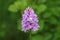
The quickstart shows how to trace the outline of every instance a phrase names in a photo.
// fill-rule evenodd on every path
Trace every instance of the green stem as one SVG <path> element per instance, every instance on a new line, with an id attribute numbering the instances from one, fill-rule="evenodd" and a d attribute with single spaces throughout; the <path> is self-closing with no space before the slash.
<path id="1" fill-rule="evenodd" d="M 27 40 L 32 40 L 31 33 L 31 31 L 27 32 Z"/>
<path id="2" fill-rule="evenodd" d="M 28 39 L 26 40 L 32 40 L 31 37 L 31 31 L 29 31 L 28 34 Z"/>
<path id="3" fill-rule="evenodd" d="M 31 38 L 31 31 L 29 34 L 29 40 L 33 40 Z"/>

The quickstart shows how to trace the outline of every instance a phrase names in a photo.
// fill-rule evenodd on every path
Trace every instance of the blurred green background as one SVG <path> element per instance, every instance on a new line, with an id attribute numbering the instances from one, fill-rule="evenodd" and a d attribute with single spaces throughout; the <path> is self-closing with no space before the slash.
<path id="1" fill-rule="evenodd" d="M 27 40 L 28 36 L 28 34 L 21 31 L 21 29 L 22 25 L 21 27 L 22 14 L 23 14 L 25 9 L 29 6 L 29 7 L 33 8 L 38 17 L 39 21 L 39 23 L 38 23 L 40 26 L 39 30 L 36 32 L 32 32 L 32 40 L 60 40 L 60 0 L 0 0 L 0 40 Z"/>

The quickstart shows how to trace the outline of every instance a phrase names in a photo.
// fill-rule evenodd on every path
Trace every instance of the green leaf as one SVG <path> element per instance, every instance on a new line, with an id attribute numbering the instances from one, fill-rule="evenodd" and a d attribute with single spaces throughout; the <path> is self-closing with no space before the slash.
<path id="1" fill-rule="evenodd" d="M 37 8 L 40 13 L 46 10 L 46 5 L 43 5 L 43 4 L 37 7 Z"/>
<path id="2" fill-rule="evenodd" d="M 58 33 L 60 33 L 59 29 L 60 31 L 60 22 L 58 22 L 57 28 L 56 28 Z"/>
<path id="3" fill-rule="evenodd" d="M 37 34 L 37 30 L 36 32 L 31 32 L 32 34 L 33 35 Z"/>
<path id="4" fill-rule="evenodd" d="M 53 40 L 58 40 L 60 37 L 60 33 L 56 32 L 54 35 L 54 36 Z"/>
<path id="5" fill-rule="evenodd" d="M 39 25 L 40 29 L 39 27 L 39 31 L 42 31 L 44 27 L 44 20 L 40 20 Z"/>
<path id="6" fill-rule="evenodd" d="M 5 36 L 5 32 L 3 31 L 1 32 L 0 33 L 0 37 L 4 37 Z"/>
<path id="7" fill-rule="evenodd" d="M 4 30 L 6 27 L 6 22 L 3 22 L 2 26 L 1 26 Z"/>
<path id="8" fill-rule="evenodd" d="M 50 39 L 52 36 L 52 34 L 48 33 L 46 33 L 44 39 L 45 40 L 50 40 Z"/>
<path id="9" fill-rule="evenodd" d="M 58 17 L 60 16 L 60 12 L 59 14 L 60 10 L 59 12 L 60 8 L 60 7 L 55 7 L 51 9 L 51 10 L 53 14 L 54 15 Z"/>
<path id="10" fill-rule="evenodd" d="M 32 36 L 32 40 L 43 40 L 43 36 L 39 35 L 35 35 L 37 36 Z"/>
<path id="11" fill-rule="evenodd" d="M 22 9 L 26 7 L 27 5 L 26 1 L 17 1 L 14 3 L 15 7 L 16 5 L 18 9 Z M 22 4 L 23 4 L 23 5 L 22 6 Z"/>
<path id="12" fill-rule="evenodd" d="M 17 28 L 20 30 L 22 30 L 21 20 L 20 18 L 17 22 L 17 26 L 18 24 Z"/>
<path id="13" fill-rule="evenodd" d="M 38 3 L 42 3 L 46 2 L 46 0 L 38 0 Z"/>
<path id="14" fill-rule="evenodd" d="M 52 14 L 48 12 L 46 13 L 44 13 L 43 16 L 44 18 L 48 18 L 51 17 Z"/>
<path id="15" fill-rule="evenodd" d="M 16 1 L 15 3 L 14 1 L 14 5 L 19 9 L 20 9 L 21 3 L 20 1 Z"/>
<path id="16" fill-rule="evenodd" d="M 17 6 L 15 5 L 10 5 L 8 9 L 9 11 L 13 12 L 17 12 L 18 10 Z"/>
<path id="17" fill-rule="evenodd" d="M 57 19 L 55 17 L 51 17 L 50 19 L 50 23 L 53 24 L 57 24 Z"/>
<path id="18" fill-rule="evenodd" d="M 56 29 L 56 32 L 55 32 L 53 40 L 59 40 L 60 36 L 60 23 L 59 21 Z"/>

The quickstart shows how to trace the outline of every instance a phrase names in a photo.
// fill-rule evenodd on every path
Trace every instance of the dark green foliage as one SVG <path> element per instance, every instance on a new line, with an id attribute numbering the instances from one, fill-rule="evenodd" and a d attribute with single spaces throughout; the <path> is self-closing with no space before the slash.
<path id="1" fill-rule="evenodd" d="M 28 33 L 25 33 L 20 30 L 22 29 L 21 26 L 22 28 L 21 22 L 22 18 L 22 14 L 24 13 L 25 8 L 29 7 L 28 6 L 33 8 L 38 17 L 39 21 L 38 23 L 40 27 L 38 31 L 36 32 L 32 32 L 32 40 L 60 40 L 60 0 L 0 0 L 0 40 L 27 40 L 28 38 Z"/>

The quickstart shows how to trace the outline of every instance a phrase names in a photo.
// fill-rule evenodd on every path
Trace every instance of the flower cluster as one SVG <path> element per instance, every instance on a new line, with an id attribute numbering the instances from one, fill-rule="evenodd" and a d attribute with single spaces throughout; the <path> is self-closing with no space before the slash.
<path id="1" fill-rule="evenodd" d="M 27 30 L 30 31 L 28 30 L 34 31 L 38 30 L 39 27 L 38 22 L 37 15 L 35 14 L 33 9 L 28 7 L 29 8 L 25 8 L 27 9 L 25 10 L 23 15 L 21 16 L 23 17 L 22 20 L 22 31 L 26 32 Z"/>

